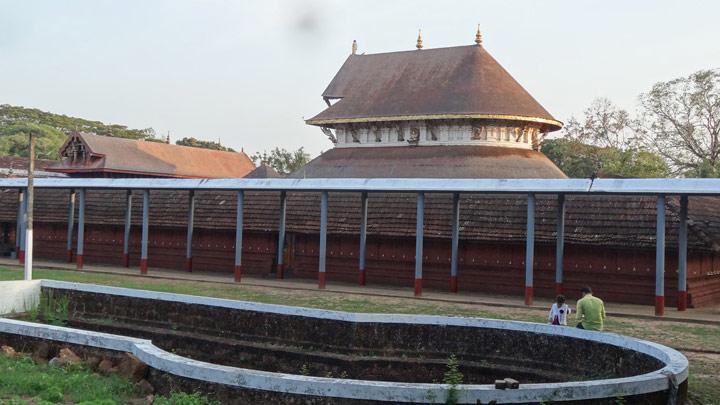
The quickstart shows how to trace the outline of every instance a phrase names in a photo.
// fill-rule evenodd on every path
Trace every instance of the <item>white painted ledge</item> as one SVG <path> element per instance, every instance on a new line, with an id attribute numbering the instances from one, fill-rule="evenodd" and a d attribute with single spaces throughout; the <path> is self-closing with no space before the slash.
<path id="1" fill-rule="evenodd" d="M 31 280 L 29 281 L 0 281 L 0 314 L 24 313 L 36 308 L 39 302 L 41 280 Z"/>

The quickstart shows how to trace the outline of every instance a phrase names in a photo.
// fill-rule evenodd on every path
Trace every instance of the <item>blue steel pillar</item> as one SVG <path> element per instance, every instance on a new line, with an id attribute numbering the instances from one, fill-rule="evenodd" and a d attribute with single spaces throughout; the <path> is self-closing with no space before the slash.
<path id="1" fill-rule="evenodd" d="M 565 221 L 565 194 L 559 194 L 558 197 L 556 219 L 556 265 L 555 284 L 556 294 L 563 294 L 563 285 L 564 273 L 563 275 L 564 247 Z"/>
<path id="2" fill-rule="evenodd" d="M 525 304 L 529 306 L 533 304 L 534 293 L 533 288 L 534 247 L 535 231 L 534 225 L 535 219 L 535 206 L 536 202 L 534 193 L 528 194 L 527 213 L 527 232 L 526 247 L 525 270 Z"/>
<path id="3" fill-rule="evenodd" d="M 149 222 L 149 215 L 150 195 L 149 190 L 143 190 L 143 207 L 142 226 L 141 245 L 141 249 L 140 268 L 141 274 L 147 274 L 148 268 L 148 244 Z"/>
<path id="4" fill-rule="evenodd" d="M 665 254 L 665 195 L 658 195 L 657 199 L 656 220 L 656 274 L 655 297 L 655 315 L 660 316 L 664 315 L 665 298 L 664 293 Z"/>
<path id="5" fill-rule="evenodd" d="M 360 233 L 359 260 L 359 284 L 363 287 L 366 283 L 366 251 L 367 229 L 368 198 L 367 192 L 361 192 L 361 210 Z"/>
<path id="6" fill-rule="evenodd" d="M 72 263 L 73 259 L 73 252 L 72 247 L 73 237 L 75 208 L 75 204 L 76 194 L 74 190 L 70 190 L 68 204 L 68 217 L 67 232 L 66 243 L 67 259 L 68 263 Z"/>
<path id="7" fill-rule="evenodd" d="M 458 270 L 458 261 L 459 239 L 459 229 L 460 207 L 459 193 L 454 193 L 453 196 L 452 219 L 452 228 L 451 235 L 452 233 L 451 248 L 451 264 L 450 287 L 451 292 L 458 292 L 458 282 L 457 278 Z"/>
<path id="8" fill-rule="evenodd" d="M 236 228 L 235 243 L 235 252 L 234 275 L 234 281 L 239 283 L 241 281 L 242 269 L 242 253 L 243 221 L 244 199 L 244 191 L 240 190 L 237 194 Z"/>
<path id="9" fill-rule="evenodd" d="M 132 191 L 127 189 L 126 193 L 125 206 L 125 220 L 124 224 L 123 247 L 123 254 L 124 266 L 127 268 L 130 262 L 129 257 L 130 231 L 131 233 L 132 206 Z"/>
<path id="10" fill-rule="evenodd" d="M 680 197 L 680 214 L 678 256 L 678 282 L 677 305 L 678 311 L 685 311 L 687 307 L 687 226 L 688 204 L 688 196 L 684 195 Z"/>
<path id="11" fill-rule="evenodd" d="M 82 270 L 84 263 L 84 244 L 85 222 L 86 196 L 86 189 L 80 189 L 78 195 L 78 223 L 76 257 L 76 266 L 78 270 Z"/>
<path id="12" fill-rule="evenodd" d="M 284 278 L 284 255 L 285 235 L 286 205 L 286 192 L 281 190 L 280 195 L 280 210 L 279 227 L 278 234 L 277 257 L 276 276 L 279 280 Z"/>
<path id="13" fill-rule="evenodd" d="M 187 272 L 192 272 L 192 249 L 193 233 L 194 221 L 195 199 L 195 194 L 193 190 L 189 190 L 188 211 L 187 229 L 186 254 L 186 260 L 185 267 Z"/>
<path id="14" fill-rule="evenodd" d="M 417 194 L 416 223 L 416 242 L 415 265 L 414 296 L 420 296 L 422 293 L 422 282 L 423 260 L 424 212 L 424 193 L 421 192 Z"/>
<path id="15" fill-rule="evenodd" d="M 327 240 L 327 228 L 328 206 L 328 192 L 323 191 L 321 194 L 320 226 L 319 256 L 319 264 L 318 285 L 320 289 L 324 289 L 326 282 L 326 252 L 327 248 L 326 244 Z"/>

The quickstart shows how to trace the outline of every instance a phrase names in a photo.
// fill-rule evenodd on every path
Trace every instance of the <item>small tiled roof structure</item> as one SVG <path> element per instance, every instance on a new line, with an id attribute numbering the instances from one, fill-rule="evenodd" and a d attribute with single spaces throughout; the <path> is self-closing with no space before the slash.
<path id="1" fill-rule="evenodd" d="M 240 178 L 255 170 L 255 166 L 249 157 L 243 152 L 230 152 L 175 145 L 158 142 L 128 139 L 76 132 L 70 135 L 60 151 L 63 160 L 57 164 L 49 166 L 46 170 L 74 175 L 192 178 Z"/>
<path id="2" fill-rule="evenodd" d="M 289 176 L 299 178 L 567 178 L 567 176 L 542 153 L 535 150 L 475 145 L 457 146 L 388 147 L 374 148 L 334 148 L 325 152 Z"/>
<path id="3" fill-rule="evenodd" d="M 285 177 L 279 173 L 273 168 L 265 163 L 261 163 L 257 168 L 245 176 L 243 178 L 256 179 L 279 178 Z"/>
<path id="4" fill-rule="evenodd" d="M 322 95 L 326 100 L 341 99 L 311 119 L 307 120 L 308 124 L 329 127 L 340 123 L 442 119 L 460 119 L 469 118 L 526 121 L 541 124 L 546 132 L 560 129 L 562 125 L 544 108 L 480 45 L 463 46 L 363 55 L 351 54 Z"/>

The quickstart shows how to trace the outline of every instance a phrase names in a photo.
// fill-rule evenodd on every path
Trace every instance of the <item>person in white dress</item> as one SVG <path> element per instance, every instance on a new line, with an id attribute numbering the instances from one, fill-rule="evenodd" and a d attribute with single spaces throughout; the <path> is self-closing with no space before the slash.
<path id="1" fill-rule="evenodd" d="M 557 295 L 555 304 L 553 303 L 549 313 L 548 320 L 549 324 L 567 326 L 567 319 L 571 311 L 570 307 L 565 303 L 565 297 L 562 295 Z"/>

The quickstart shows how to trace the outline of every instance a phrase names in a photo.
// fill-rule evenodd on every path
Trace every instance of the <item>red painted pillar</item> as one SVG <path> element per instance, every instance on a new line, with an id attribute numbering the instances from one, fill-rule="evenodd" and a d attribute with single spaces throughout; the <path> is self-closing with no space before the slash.
<path id="1" fill-rule="evenodd" d="M 185 266 L 185 270 L 188 272 L 192 272 L 193 266 L 193 261 L 192 257 L 187 257 L 189 258 L 186 258 Z"/>
<path id="2" fill-rule="evenodd" d="M 284 264 L 277 264 L 276 267 L 276 271 L 277 279 L 284 279 Z"/>
<path id="3" fill-rule="evenodd" d="M 560 295 L 564 293 L 563 283 L 556 283 L 555 285 L 555 289 L 556 295 Z"/>
<path id="4" fill-rule="evenodd" d="M 241 282 L 242 271 L 242 267 L 241 265 L 238 265 L 234 266 L 234 281 L 238 283 Z"/>
<path id="5" fill-rule="evenodd" d="M 678 311 L 685 311 L 687 308 L 687 291 L 678 291 L 677 300 L 677 307 Z"/>
<path id="6" fill-rule="evenodd" d="M 124 267 L 128 268 L 130 263 L 130 259 L 129 254 L 124 254 Z"/>
<path id="7" fill-rule="evenodd" d="M 414 295 L 417 296 L 421 296 L 422 294 L 422 278 L 416 278 L 414 284 Z"/>
<path id="8" fill-rule="evenodd" d="M 665 297 L 663 296 L 656 296 L 655 299 L 655 315 L 658 316 L 662 316 L 664 315 L 665 303 Z"/>
<path id="9" fill-rule="evenodd" d="M 148 270 L 148 265 L 147 260 L 148 259 L 144 258 L 140 260 L 140 266 L 141 274 L 147 274 Z"/>
<path id="10" fill-rule="evenodd" d="M 533 288 L 534 287 L 530 286 L 529 287 L 525 287 L 525 305 L 529 306 L 533 305 L 534 297 L 534 293 Z"/>
<path id="11" fill-rule="evenodd" d="M 324 272 L 319 272 L 318 275 L 318 285 L 319 289 L 325 289 L 326 287 L 326 273 Z"/>

